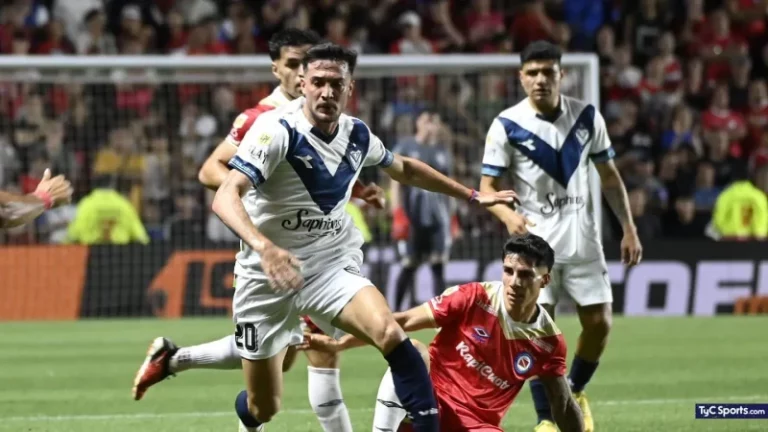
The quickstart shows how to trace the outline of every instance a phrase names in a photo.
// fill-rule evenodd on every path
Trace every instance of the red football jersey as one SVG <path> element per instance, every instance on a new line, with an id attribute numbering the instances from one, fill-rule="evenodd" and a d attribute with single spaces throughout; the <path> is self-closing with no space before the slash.
<path id="1" fill-rule="evenodd" d="M 539 314 L 535 322 L 529 324 L 513 322 L 506 312 L 503 301 L 503 285 L 500 281 L 468 284 L 450 288 L 425 304 L 440 330 L 430 345 L 430 372 L 439 406 L 441 431 L 501 431 L 500 422 L 528 378 L 536 376 L 564 376 L 566 371 L 566 345 L 561 333 L 545 310 L 539 306 Z"/>
<path id="2" fill-rule="evenodd" d="M 269 96 L 261 100 L 257 105 L 242 112 L 234 121 L 230 132 L 226 138 L 227 142 L 237 147 L 245 136 L 248 131 L 260 114 L 274 109 L 290 102 L 286 96 L 282 92 L 278 86 Z"/>

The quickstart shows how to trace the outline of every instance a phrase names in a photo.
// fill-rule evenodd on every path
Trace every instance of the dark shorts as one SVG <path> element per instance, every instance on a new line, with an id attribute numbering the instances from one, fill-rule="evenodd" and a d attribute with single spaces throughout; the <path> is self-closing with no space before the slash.
<path id="1" fill-rule="evenodd" d="M 411 225 L 409 239 L 398 243 L 398 252 L 401 259 L 414 263 L 437 260 L 446 260 L 450 252 L 452 240 L 451 237 L 450 227 L 437 226 L 423 227 L 416 225 Z"/>

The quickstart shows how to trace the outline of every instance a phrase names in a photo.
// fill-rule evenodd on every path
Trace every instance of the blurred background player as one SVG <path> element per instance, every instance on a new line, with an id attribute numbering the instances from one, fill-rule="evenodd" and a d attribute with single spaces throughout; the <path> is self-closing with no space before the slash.
<path id="1" fill-rule="evenodd" d="M 408 332 L 429 328 L 440 328 L 427 353 L 424 345 L 418 345 L 429 366 L 440 411 L 441 431 L 501 431 L 500 422 L 526 381 L 537 375 L 552 403 L 552 412 L 560 431 L 584 431 L 581 410 L 572 395 L 566 377 L 566 343 L 559 330 L 544 308 L 536 304 L 539 293 L 549 282 L 555 253 L 543 238 L 530 234 L 508 240 L 502 252 L 503 270 L 500 281 L 467 284 L 450 288 L 428 302 L 404 312 L 395 314 L 396 321 Z M 397 430 L 406 415 L 394 390 L 391 373 L 387 371 L 379 387 L 374 418 L 373 431 Z M 305 346 L 336 352 L 366 343 L 347 335 L 338 341 L 326 336 L 312 335 Z M 401 431 L 411 430 L 409 426 L 402 425 Z"/>
<path id="2" fill-rule="evenodd" d="M 260 101 L 258 105 L 241 113 L 234 121 L 230 133 L 215 149 L 202 166 L 198 178 L 209 189 L 217 190 L 229 172 L 228 165 L 246 134 L 261 114 L 285 107 L 292 101 L 301 97 L 301 74 L 302 60 L 307 50 L 321 40 L 313 31 L 288 29 L 278 33 L 270 40 L 269 50 L 273 65 L 273 73 L 280 83 L 268 97 Z M 133 391 L 135 400 L 139 400 L 149 387 L 176 373 L 192 369 L 237 369 L 241 367 L 241 361 L 236 346 L 235 335 L 229 335 L 219 340 L 199 345 L 178 348 L 170 339 L 159 337 L 151 343 L 148 354 L 136 377 Z M 308 382 L 310 403 L 324 429 L 328 431 L 351 431 L 349 416 L 342 399 L 337 357 L 326 353 L 305 352 L 309 361 L 308 372 Z M 366 202 L 379 208 L 383 207 L 382 190 L 374 185 L 366 187 L 357 181 L 354 191 L 356 197 L 363 198 Z M 296 351 L 290 348 L 284 360 L 283 371 L 289 370 L 296 358 Z M 308 331 L 319 332 L 318 327 L 308 322 Z"/>
<path id="3" fill-rule="evenodd" d="M 0 191 L 0 229 L 4 229 L 18 227 L 32 221 L 42 214 L 47 210 L 70 202 L 73 190 L 69 182 L 62 174 L 52 178 L 50 170 L 46 169 L 41 180 L 33 193 L 24 195 Z"/>
<path id="4" fill-rule="evenodd" d="M 444 265 L 450 254 L 452 236 L 451 227 L 453 203 L 448 197 L 421 189 L 402 185 L 394 181 L 390 184 L 390 198 L 393 210 L 393 240 L 397 241 L 397 248 L 401 258 L 402 269 L 396 283 L 395 307 L 399 309 L 406 294 L 410 293 L 410 301 L 406 308 L 412 307 L 416 300 L 414 280 L 418 267 L 425 262 L 429 262 L 433 274 L 434 288 L 434 295 L 438 295 L 445 288 L 444 273 Z M 450 151 L 441 140 L 443 124 L 439 115 L 431 111 L 424 111 L 416 119 L 416 134 L 401 141 L 393 149 L 394 153 L 420 160 L 447 176 L 452 176 L 453 161 Z"/>
<path id="5" fill-rule="evenodd" d="M 539 300 L 554 318 L 554 307 L 565 292 L 575 301 L 582 328 L 569 376 L 571 387 L 583 411 L 586 431 L 594 431 L 594 424 L 584 389 L 597 368 L 599 359 L 606 345 L 611 324 L 612 291 L 595 215 L 600 203 L 592 203 L 589 176 L 589 161 L 593 162 L 599 174 L 605 199 L 621 223 L 624 234 L 621 244 L 622 261 L 629 266 L 640 262 L 642 249 L 630 211 L 626 189 L 613 161 L 614 153 L 603 118 L 595 107 L 579 100 L 559 94 L 562 76 L 560 48 L 548 42 L 538 41 L 529 45 L 521 54 L 520 80 L 528 98 L 500 113 L 489 128 L 483 161 L 481 190 L 490 193 L 499 189 L 500 180 L 508 168 L 512 171 L 515 188 L 520 200 L 519 213 L 507 206 L 496 206 L 490 209 L 506 226 L 510 234 L 524 233 L 529 229 L 547 240 L 556 252 L 551 284 L 541 292 Z M 531 390 L 539 420 L 536 431 L 556 431 L 544 386 L 540 380 L 532 380 Z"/>
<path id="6" fill-rule="evenodd" d="M 296 319 L 298 315 L 309 315 L 318 326 L 334 327 L 371 341 L 390 364 L 398 395 L 411 414 L 416 431 L 438 431 L 437 409 L 428 372 L 418 352 L 395 321 L 383 295 L 371 282 L 360 274 L 362 237 L 344 208 L 350 198 L 353 183 L 364 166 L 380 166 L 386 174 L 402 183 L 416 185 L 485 206 L 512 201 L 515 193 L 507 191 L 490 194 L 479 194 L 446 177 L 418 160 L 393 155 L 362 121 L 343 114 L 354 88 L 353 76 L 358 54 L 330 42 L 308 49 L 303 61 L 304 69 L 302 110 L 259 119 L 229 164 L 233 169 L 216 194 L 212 209 L 243 241 L 246 247 L 238 254 L 235 269 L 237 282 L 232 309 L 239 335 L 245 335 L 239 348 L 247 388 L 236 397 L 236 409 L 242 430 L 257 432 L 279 412 L 282 395 L 282 365 L 287 348 L 303 339 Z M 258 188 L 259 194 L 249 194 L 251 188 Z"/>

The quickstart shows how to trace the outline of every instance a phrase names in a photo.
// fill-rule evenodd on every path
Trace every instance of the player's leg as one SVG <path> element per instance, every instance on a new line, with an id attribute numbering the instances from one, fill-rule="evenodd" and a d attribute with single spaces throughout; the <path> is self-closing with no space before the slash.
<path id="1" fill-rule="evenodd" d="M 304 339 L 291 297 L 287 295 L 274 293 L 266 277 L 262 275 L 250 279 L 238 278 L 238 285 L 233 300 L 233 316 L 236 328 L 235 335 L 236 347 L 241 358 L 246 389 L 238 394 L 235 401 L 235 408 L 240 421 L 241 430 L 250 432 L 261 431 L 261 425 L 270 421 L 279 410 L 282 393 L 282 380 L 284 360 L 289 347 L 299 343 Z"/>
<path id="2" fill-rule="evenodd" d="M 342 393 L 340 380 L 339 355 L 317 351 L 311 350 L 305 352 L 308 362 L 308 390 L 310 404 L 325 432 L 352 432 L 351 420 Z M 336 331 L 329 323 L 320 322 L 316 323 L 307 317 L 303 317 L 305 332 L 327 334 L 333 335 Z"/>
<path id="3" fill-rule="evenodd" d="M 435 297 L 441 295 L 446 288 L 445 275 L 445 263 L 449 259 L 452 242 L 451 235 L 450 226 L 437 226 L 430 231 L 429 252 L 429 260 L 434 282 L 433 291 Z"/>
<path id="4" fill-rule="evenodd" d="M 230 335 L 212 342 L 186 347 L 178 347 L 169 339 L 162 337 L 155 338 L 150 345 L 146 356 L 135 377 L 134 384 L 132 391 L 134 400 L 140 400 L 150 387 L 177 373 L 192 369 L 216 369 L 225 370 L 238 369 L 242 366 L 235 345 L 234 335 Z"/>
<path id="5" fill-rule="evenodd" d="M 381 292 L 359 273 L 359 266 L 356 262 L 331 269 L 307 284 L 298 294 L 302 312 L 323 321 L 329 321 L 336 327 L 374 345 L 382 352 L 391 369 L 398 396 L 405 406 L 414 417 L 414 425 L 417 431 L 438 431 L 437 407 L 428 371 L 419 353 L 396 322 L 390 309 Z"/>
<path id="6" fill-rule="evenodd" d="M 377 432 L 389 430 L 396 431 L 404 420 L 407 414 L 395 390 L 395 386 L 390 369 L 388 367 L 381 381 L 377 392 L 373 423 L 373 432 Z M 428 369 L 430 363 L 428 349 L 425 345 L 416 340 L 411 340 L 414 347 L 418 350 Z M 411 422 L 406 420 L 409 424 Z"/>
<path id="7" fill-rule="evenodd" d="M 402 404 L 412 417 L 414 428 L 417 432 L 439 430 L 436 401 L 434 397 L 432 384 L 426 367 L 419 352 L 396 322 L 384 298 L 378 289 L 371 285 L 361 289 L 344 308 L 334 321 L 334 325 L 368 342 L 378 348 L 388 362 L 391 371 L 396 393 Z"/>
<path id="8" fill-rule="evenodd" d="M 541 381 L 534 377 L 529 382 L 529 386 L 534 405 L 537 415 L 537 425 L 534 430 L 537 432 L 557 432 L 546 391 Z M 555 319 L 555 309 L 563 290 L 563 267 L 560 265 L 555 265 L 551 273 L 552 277 L 549 285 L 541 290 L 538 300 L 538 303 Z"/>
<path id="9" fill-rule="evenodd" d="M 399 241 L 397 245 L 397 250 L 400 257 L 401 270 L 396 281 L 395 288 L 395 299 L 394 308 L 397 310 L 404 310 L 412 307 L 413 300 L 415 300 L 415 277 L 422 258 L 422 246 L 424 242 L 423 230 L 415 226 L 411 227 L 408 239 Z M 404 308 L 401 302 L 406 298 L 406 294 L 410 294 L 410 301 Z"/>
<path id="10" fill-rule="evenodd" d="M 246 390 L 241 391 L 237 396 L 235 402 L 235 409 L 240 421 L 240 430 L 246 432 L 261 432 L 263 424 L 268 422 L 279 412 L 283 388 L 282 377 L 282 367 L 287 347 L 277 354 L 269 358 L 256 360 L 242 359 L 243 372 L 246 384 Z"/>
<path id="11" fill-rule="evenodd" d="M 594 421 L 586 394 L 584 390 L 598 367 L 599 361 L 607 343 L 612 323 L 612 291 L 605 261 L 601 259 L 586 264 L 569 266 L 563 271 L 564 286 L 577 305 L 577 311 L 582 327 L 569 373 L 569 381 L 575 398 L 581 407 L 584 419 L 585 431 L 590 432 L 594 430 Z"/>

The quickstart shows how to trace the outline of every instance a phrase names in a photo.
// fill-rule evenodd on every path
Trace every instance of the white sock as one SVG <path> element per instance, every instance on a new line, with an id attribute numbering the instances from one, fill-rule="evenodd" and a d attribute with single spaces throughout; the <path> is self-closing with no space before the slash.
<path id="1" fill-rule="evenodd" d="M 322 427 L 325 432 L 354 432 L 351 423 L 348 411 L 343 399 L 340 382 L 340 373 L 339 369 L 332 369 L 308 367 L 308 381 L 309 401 Z"/>
<path id="2" fill-rule="evenodd" d="M 382 379 L 377 393 L 373 424 L 373 431 L 377 432 L 385 430 L 397 431 L 401 423 L 406 416 L 406 412 L 401 403 L 395 391 L 395 387 L 390 369 L 388 367 Z"/>
<path id="3" fill-rule="evenodd" d="M 169 364 L 171 372 L 175 373 L 184 371 L 190 369 L 221 369 L 228 370 L 241 368 L 241 358 L 235 345 L 235 339 L 234 334 L 209 343 L 180 348 L 172 357 Z"/>

